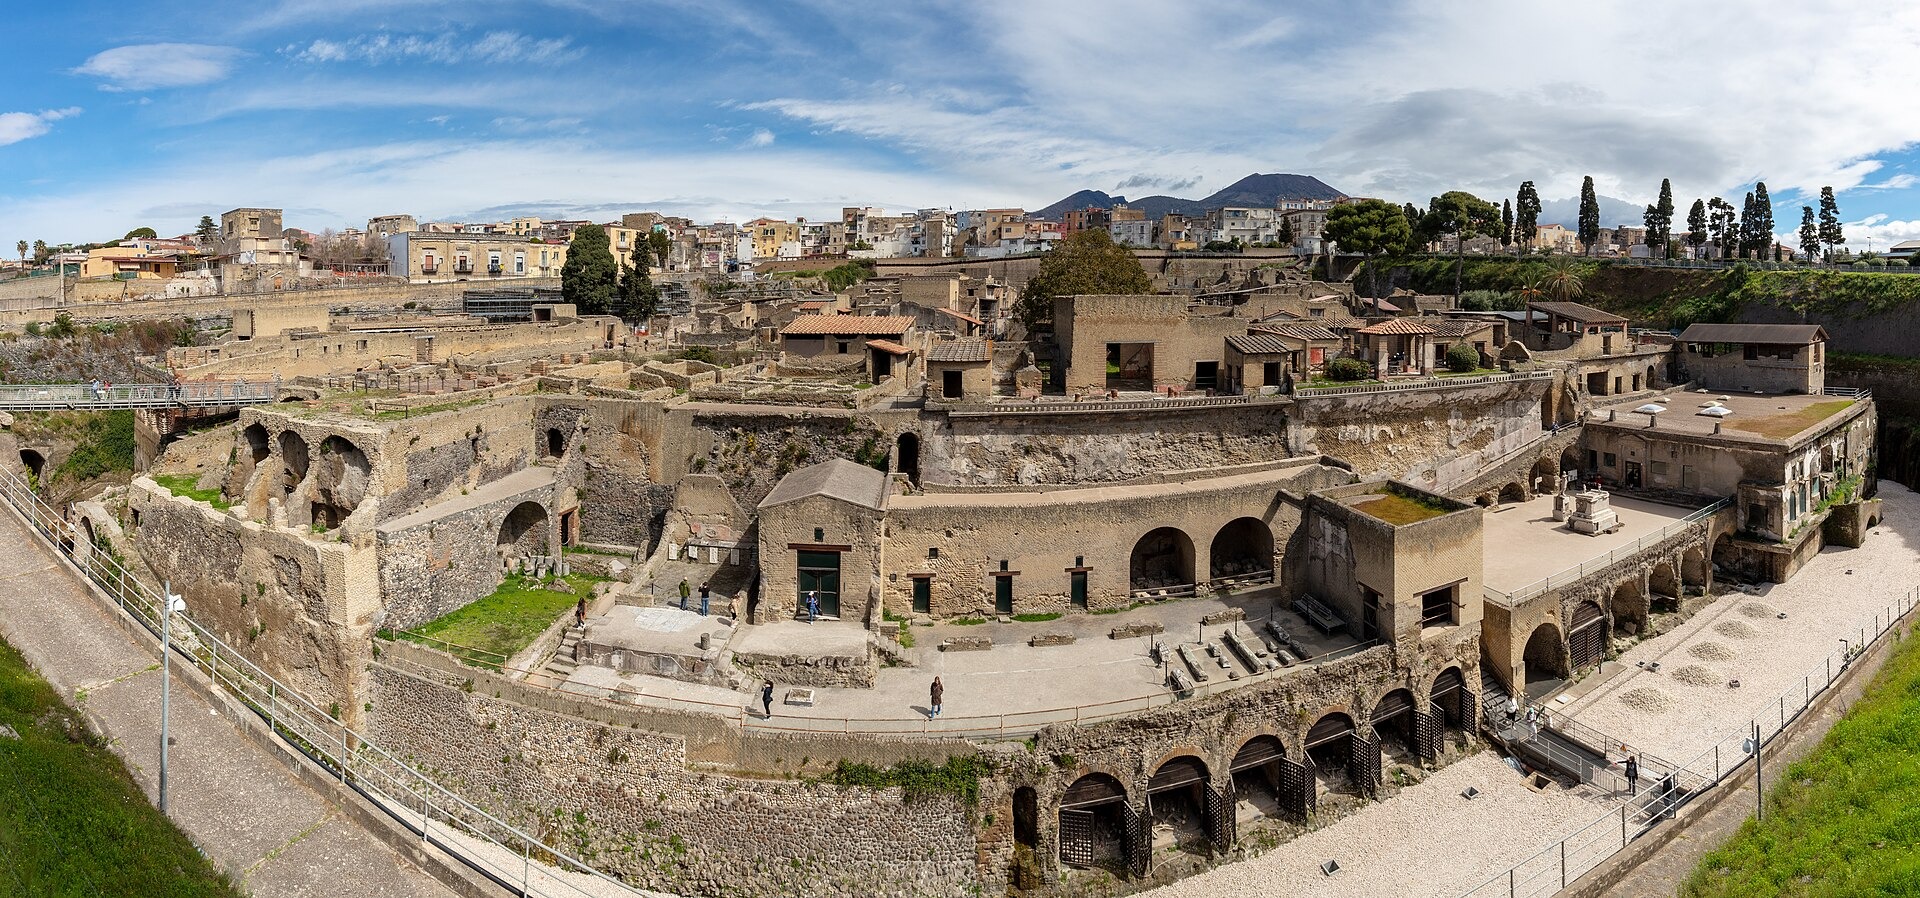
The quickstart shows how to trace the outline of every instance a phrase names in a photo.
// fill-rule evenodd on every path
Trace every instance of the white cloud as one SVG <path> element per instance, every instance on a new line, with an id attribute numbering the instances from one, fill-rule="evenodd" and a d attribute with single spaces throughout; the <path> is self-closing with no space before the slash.
<path id="1" fill-rule="evenodd" d="M 46 134 L 51 128 L 50 123 L 82 113 L 81 107 L 70 107 L 62 109 L 41 111 L 37 113 L 19 112 L 0 113 L 0 147 Z"/>
<path id="2" fill-rule="evenodd" d="M 770 146 L 775 143 L 775 135 L 769 130 L 762 128 L 754 131 L 744 143 L 744 147 L 757 148 Z"/>
<path id="3" fill-rule="evenodd" d="M 344 41 L 317 39 L 305 45 L 291 45 L 282 49 L 282 53 L 304 62 L 327 63 L 353 61 L 378 64 L 412 61 L 446 64 L 477 63 L 499 64 L 512 63 L 558 64 L 579 59 L 585 51 L 572 45 L 570 38 L 537 38 L 515 31 L 492 31 L 475 38 L 448 33 L 429 38 L 416 35 L 396 35 L 384 33 L 358 36 Z"/>
<path id="4" fill-rule="evenodd" d="M 94 76 L 103 79 L 102 89 L 112 91 L 140 90 L 198 85 L 224 79 L 245 52 L 236 48 L 211 45 L 176 43 L 156 43 L 118 47 L 95 54 L 74 70 L 78 74 Z"/>

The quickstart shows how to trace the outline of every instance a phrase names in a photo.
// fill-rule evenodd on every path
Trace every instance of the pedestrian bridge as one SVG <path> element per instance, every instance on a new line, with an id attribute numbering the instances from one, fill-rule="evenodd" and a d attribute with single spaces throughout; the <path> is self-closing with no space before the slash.
<path id="1" fill-rule="evenodd" d="M 136 384 L 97 388 L 90 384 L 0 385 L 0 410 L 12 411 L 59 410 L 177 409 L 226 407 L 274 402 L 281 384 L 277 379 L 264 381 L 196 381 L 177 384 Z"/>

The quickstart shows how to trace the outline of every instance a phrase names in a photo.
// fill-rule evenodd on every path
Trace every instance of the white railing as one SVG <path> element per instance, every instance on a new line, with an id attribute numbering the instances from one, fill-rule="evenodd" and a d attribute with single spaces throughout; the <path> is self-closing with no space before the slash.
<path id="1" fill-rule="evenodd" d="M 1864 400 L 1872 398 L 1872 390 L 1865 388 L 1824 387 L 1822 395 L 1848 398 L 1858 400 Z"/>
<path id="2" fill-rule="evenodd" d="M 1734 500 L 1729 496 L 1718 501 L 1627 545 L 1616 548 L 1602 555 L 1510 591 L 1503 591 L 1483 584 L 1483 594 L 1486 599 L 1509 607 L 1514 603 L 1554 589 L 1573 584 L 1588 575 L 1602 570 L 1620 561 L 1628 559 L 1640 552 L 1686 530 L 1689 526 L 1712 515 L 1729 506 Z"/>
<path id="3" fill-rule="evenodd" d="M 409 831 L 503 887 L 525 896 L 567 896 L 645 895 L 472 804 L 335 718 L 339 709 L 322 710 L 292 688 L 281 683 L 185 615 L 174 616 L 172 649 L 262 718 L 277 736 L 373 803 Z M 160 596 L 104 549 L 75 550 L 74 532 L 63 516 L 33 493 L 19 476 L 0 469 L 0 497 L 51 546 L 69 557 L 121 610 L 158 638 Z"/>
<path id="4" fill-rule="evenodd" d="M 1803 675 L 1802 689 L 1786 691 L 1756 706 L 1747 725 L 1726 735 L 1708 749 L 1666 774 L 1643 775 L 1644 786 L 1614 809 L 1463 894 L 1460 898 L 1545 898 L 1559 892 L 1612 857 L 1682 805 L 1720 786 L 1756 757 L 1747 747 L 1758 734 L 1760 750 L 1776 739 L 1837 681 L 1846 668 L 1920 603 L 1920 589 L 1915 589 L 1875 614 L 1870 627 L 1863 621 L 1855 641 Z"/>
<path id="5" fill-rule="evenodd" d="M 1519 381 L 1550 380 L 1554 376 L 1551 371 L 1540 370 L 1534 371 L 1453 377 L 1437 376 L 1408 381 L 1343 386 L 1297 387 L 1291 395 L 1301 398 L 1461 387 Z"/>
<path id="6" fill-rule="evenodd" d="M 202 408 L 274 402 L 279 388 L 278 379 L 270 381 L 195 381 L 176 384 L 139 384 L 96 388 L 88 384 L 0 385 L 0 409 L 15 411 L 48 410 L 102 410 L 189 407 Z"/>

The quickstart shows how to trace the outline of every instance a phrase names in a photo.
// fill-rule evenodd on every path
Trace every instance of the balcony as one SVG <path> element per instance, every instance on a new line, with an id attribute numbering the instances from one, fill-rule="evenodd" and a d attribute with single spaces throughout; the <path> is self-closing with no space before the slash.
<path id="1" fill-rule="evenodd" d="M 421 274 L 429 276 L 437 274 L 439 270 L 439 265 L 426 265 L 421 268 Z"/>
<path id="2" fill-rule="evenodd" d="M 470 264 L 460 264 L 455 266 L 454 273 L 457 274 L 470 274 L 474 271 Z"/>

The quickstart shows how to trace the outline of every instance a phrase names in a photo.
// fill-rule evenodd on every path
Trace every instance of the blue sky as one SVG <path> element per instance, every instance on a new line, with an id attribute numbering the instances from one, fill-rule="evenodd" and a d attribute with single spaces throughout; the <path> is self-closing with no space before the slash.
<path id="1" fill-rule="evenodd" d="M 1738 199 L 1756 177 L 1769 183 L 1781 232 L 1795 227 L 1802 196 L 1835 185 L 1856 247 L 1920 237 L 1920 109 L 1905 89 L 1920 81 L 1920 3 L 1711 0 L 1662 6 L 1517 2 L 1157 2 L 786 3 L 475 0 L 455 5 L 388 0 L 205 1 L 187 15 L 141 3 L 24 4 L 8 12 L 9 50 L 0 63 L 0 253 L 18 240 L 98 241 L 142 225 L 173 234 L 233 206 L 283 206 L 288 225 L 315 230 L 363 225 L 369 215 L 405 212 L 427 219 L 492 219 L 518 214 L 600 218 L 651 208 L 702 219 L 836 215 L 841 205 L 1037 208 L 1079 188 L 1201 197 L 1252 171 L 1312 173 L 1347 193 L 1416 201 L 1458 187 L 1498 201 L 1530 177 L 1548 199 L 1575 195 L 1582 174 L 1593 174 L 1602 193 L 1642 204 L 1671 176 L 1682 213 L 1696 195 Z"/>

